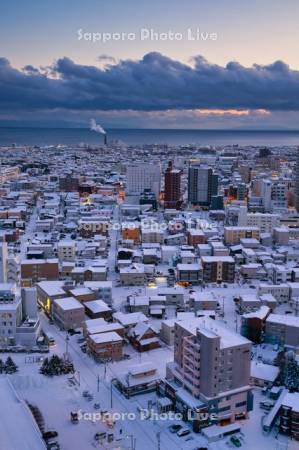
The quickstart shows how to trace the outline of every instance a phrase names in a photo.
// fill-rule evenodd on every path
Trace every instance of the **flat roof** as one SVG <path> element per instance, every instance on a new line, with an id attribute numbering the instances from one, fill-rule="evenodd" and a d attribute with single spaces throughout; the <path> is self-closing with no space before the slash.
<path id="1" fill-rule="evenodd" d="M 247 344 L 252 344 L 249 340 L 232 330 L 228 328 L 218 321 L 207 317 L 199 317 L 197 318 L 187 318 L 180 321 L 176 321 L 176 324 L 190 332 L 190 334 L 196 335 L 198 329 L 201 333 L 211 337 L 220 337 L 220 348 L 232 347 Z"/>
<path id="2" fill-rule="evenodd" d="M 58 281 L 42 281 L 38 283 L 37 282 L 37 286 L 41 288 L 47 295 L 51 296 L 65 294 L 65 291 L 61 288 L 64 286 L 64 282 L 62 281 L 56 280 Z"/>
<path id="3" fill-rule="evenodd" d="M 94 334 L 88 337 L 93 341 L 93 342 L 98 344 L 100 343 L 115 342 L 124 340 L 120 337 L 120 335 L 115 332 L 111 331 L 113 332 L 108 332 L 96 334 Z"/>
<path id="4" fill-rule="evenodd" d="M 67 297 L 63 298 L 54 300 L 54 304 L 55 303 L 62 309 L 66 311 L 66 310 L 81 309 L 83 308 L 83 305 L 77 300 L 73 297 Z"/>
<path id="5" fill-rule="evenodd" d="M 274 382 L 276 379 L 279 373 L 279 368 L 276 366 L 271 365 L 262 363 L 263 362 L 252 361 L 251 363 L 250 376 L 254 378 L 256 378 L 267 381 Z"/>
<path id="6" fill-rule="evenodd" d="M 299 319 L 298 315 L 297 317 L 291 315 L 277 314 L 270 314 L 266 320 L 266 322 L 268 322 L 282 324 L 289 325 L 287 326 L 299 327 Z"/>
<path id="7" fill-rule="evenodd" d="M 88 309 L 94 313 L 106 312 L 111 311 L 111 310 L 105 302 L 101 300 L 96 300 L 94 301 L 86 302 L 85 305 L 84 305 L 86 309 Z"/>
<path id="8" fill-rule="evenodd" d="M 206 263 L 218 261 L 225 262 L 229 262 L 234 263 L 235 261 L 233 257 L 229 256 L 204 256 L 204 254 L 201 258 L 202 262 L 206 262 Z"/>
<path id="9" fill-rule="evenodd" d="M 130 313 L 126 314 L 121 312 L 117 312 L 113 314 L 114 319 L 115 319 L 125 326 L 128 325 L 132 325 L 141 322 L 146 322 L 149 320 L 148 319 L 144 314 L 140 312 Z"/>
<path id="10" fill-rule="evenodd" d="M 190 264 L 179 264 L 177 265 L 177 269 L 180 271 L 191 271 L 189 270 L 196 271 L 201 270 L 202 268 L 201 264 L 197 263 L 194 263 Z"/>

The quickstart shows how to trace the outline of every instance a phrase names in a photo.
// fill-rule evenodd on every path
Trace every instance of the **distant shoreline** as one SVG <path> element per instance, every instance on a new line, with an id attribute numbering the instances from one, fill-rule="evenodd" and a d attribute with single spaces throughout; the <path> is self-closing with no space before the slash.
<path id="1" fill-rule="evenodd" d="M 236 145 L 243 146 L 295 146 L 299 145 L 299 130 L 235 130 L 185 129 L 175 129 L 107 128 L 107 135 L 108 143 L 112 141 L 120 141 L 129 145 L 143 145 L 166 144 L 173 146 L 191 145 L 214 146 Z M 36 145 L 40 146 L 55 145 L 59 144 L 73 146 L 81 144 L 93 145 L 94 146 L 103 144 L 103 136 L 86 128 L 57 128 L 53 127 L 49 128 L 35 127 L 0 127 L 0 146 L 8 146 L 13 144 L 20 145 Z"/>

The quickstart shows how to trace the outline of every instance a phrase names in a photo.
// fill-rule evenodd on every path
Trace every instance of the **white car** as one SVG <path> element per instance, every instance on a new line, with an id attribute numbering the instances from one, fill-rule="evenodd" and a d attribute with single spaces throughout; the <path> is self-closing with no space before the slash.
<path id="1" fill-rule="evenodd" d="M 191 432 L 189 428 L 185 427 L 181 429 L 176 433 L 178 437 L 181 437 L 189 435 Z"/>

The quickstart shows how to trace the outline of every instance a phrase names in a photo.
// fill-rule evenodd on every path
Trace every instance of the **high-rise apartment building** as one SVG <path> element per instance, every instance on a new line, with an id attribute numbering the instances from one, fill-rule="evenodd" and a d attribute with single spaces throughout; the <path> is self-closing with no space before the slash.
<path id="1" fill-rule="evenodd" d="M 252 409 L 252 396 L 249 384 L 250 378 L 251 342 L 218 322 L 208 318 L 196 318 L 187 320 L 177 321 L 175 325 L 174 352 L 174 361 L 167 364 L 166 385 L 166 393 L 174 398 L 179 397 L 183 402 L 182 388 L 186 393 L 185 399 L 190 395 L 195 399 L 199 399 L 197 408 L 215 412 L 220 423 L 232 422 L 236 419 L 247 417 L 247 413 Z M 191 407 L 186 401 L 185 408 Z"/>
<path id="2" fill-rule="evenodd" d="M 165 193 L 164 202 L 165 208 L 177 208 L 180 206 L 181 190 L 181 171 L 173 168 L 172 163 L 170 161 L 164 175 L 165 189 L 164 187 Z"/>
<path id="3" fill-rule="evenodd" d="M 211 167 L 204 165 L 192 165 L 189 167 L 188 178 L 188 200 L 191 204 L 196 205 L 210 207 L 212 195 L 213 196 L 218 194 L 218 175 L 216 175 Z"/>
<path id="4" fill-rule="evenodd" d="M 7 244 L 4 240 L 3 242 L 0 242 L 0 283 L 6 283 L 7 281 L 7 271 L 8 251 Z"/>
<path id="5" fill-rule="evenodd" d="M 295 168 L 295 187 L 296 205 L 296 209 L 298 213 L 299 211 L 299 147 L 297 150 L 297 158 Z"/>

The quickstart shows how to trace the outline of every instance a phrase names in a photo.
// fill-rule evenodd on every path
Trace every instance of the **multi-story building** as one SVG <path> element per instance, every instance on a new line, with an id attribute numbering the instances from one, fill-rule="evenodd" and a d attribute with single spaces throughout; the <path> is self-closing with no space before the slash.
<path id="1" fill-rule="evenodd" d="M 60 261 L 75 261 L 76 255 L 76 242 L 72 240 L 64 240 L 57 243 L 57 249 L 58 257 Z"/>
<path id="2" fill-rule="evenodd" d="M 37 300 L 40 306 L 45 310 L 47 314 L 51 315 L 53 300 L 66 297 L 66 291 L 62 288 L 64 288 L 64 281 L 42 281 L 37 283 L 36 287 L 37 291 Z"/>
<path id="3" fill-rule="evenodd" d="M 10 166 L 12 167 L 4 166 L 6 167 L 2 166 L 0 172 L 0 183 L 1 185 L 6 182 L 12 180 L 14 180 L 18 178 L 20 173 L 20 169 L 16 166 Z"/>
<path id="4" fill-rule="evenodd" d="M 241 320 L 241 332 L 242 336 L 246 337 L 251 341 L 257 344 L 261 343 L 263 341 L 263 337 L 265 325 L 265 321 L 270 313 L 270 308 L 266 306 L 261 306 L 257 311 L 248 313 L 242 315 Z"/>
<path id="5" fill-rule="evenodd" d="M 164 181 L 165 185 L 164 190 L 164 204 L 165 208 L 180 208 L 181 190 L 181 174 L 182 174 L 181 170 L 174 169 L 170 161 L 164 175 Z"/>
<path id="6" fill-rule="evenodd" d="M 54 300 L 53 304 L 52 313 L 52 317 L 59 327 L 64 330 L 68 330 L 77 328 L 81 328 L 83 326 L 83 322 L 85 318 L 85 312 L 84 307 L 79 301 L 72 297 L 65 297 L 63 298 Z"/>
<path id="7" fill-rule="evenodd" d="M 112 281 L 84 281 L 84 286 L 88 288 L 96 294 L 96 299 L 102 300 L 109 306 L 111 306 L 113 301 L 112 296 Z"/>
<path id="8" fill-rule="evenodd" d="M 112 331 L 104 333 L 88 335 L 87 342 L 87 347 L 90 354 L 98 361 L 104 361 L 109 360 L 116 361 L 122 359 L 123 353 L 123 340 L 118 333 Z"/>
<path id="9" fill-rule="evenodd" d="M 287 198 L 288 184 L 285 180 L 275 179 L 263 179 L 261 186 L 261 194 L 264 212 L 270 212 L 279 210 L 283 210 L 287 209 Z"/>
<path id="10" fill-rule="evenodd" d="M 234 259 L 230 256 L 204 256 L 201 258 L 203 269 L 203 281 L 208 283 L 213 282 L 224 282 L 233 283 L 235 276 L 235 263 Z"/>
<path id="11" fill-rule="evenodd" d="M 121 268 L 120 271 L 120 281 L 122 285 L 129 286 L 140 286 L 144 285 L 146 278 L 145 269 L 143 264 L 134 264 L 134 265 L 127 267 Z"/>
<path id="12" fill-rule="evenodd" d="M 26 259 L 21 261 L 21 278 L 23 282 L 34 283 L 43 280 L 57 280 L 59 277 L 59 268 L 58 259 Z"/>
<path id="13" fill-rule="evenodd" d="M 0 338 L 2 343 L 11 344 L 15 343 L 16 331 L 17 327 L 21 324 L 22 318 L 22 306 L 21 299 L 16 294 L 16 286 L 12 284 L 2 283 L 0 285 Z"/>
<path id="14" fill-rule="evenodd" d="M 174 349 L 174 361 L 167 364 L 166 383 L 165 389 L 167 394 L 175 400 L 177 408 L 184 411 L 194 408 L 195 403 L 197 409 L 216 413 L 220 423 L 232 422 L 236 419 L 247 417 L 248 412 L 251 408 L 252 398 L 249 384 L 250 378 L 251 342 L 238 334 L 209 318 L 195 318 L 184 321 L 176 321 L 175 326 Z M 187 392 L 185 396 L 179 393 L 183 390 Z M 187 395 L 191 393 L 190 404 Z"/>
<path id="15" fill-rule="evenodd" d="M 148 163 L 138 163 L 134 164 L 127 164 L 127 177 L 126 194 L 130 196 L 139 196 L 145 189 L 149 189 L 155 193 L 157 200 L 160 194 L 161 176 L 161 172 L 159 163 L 154 164 Z"/>
<path id="16" fill-rule="evenodd" d="M 297 150 L 297 156 L 295 168 L 295 195 L 296 209 L 298 213 L 299 211 L 299 147 Z"/>
<path id="17" fill-rule="evenodd" d="M 183 282 L 193 284 L 198 284 L 202 283 L 203 277 L 203 269 L 201 264 L 199 263 L 192 263 L 190 264 L 178 264 L 177 267 L 177 278 L 179 282 Z"/>
<path id="18" fill-rule="evenodd" d="M 290 287 L 288 284 L 284 283 L 278 285 L 272 284 L 261 283 L 258 288 L 258 295 L 260 296 L 266 294 L 270 294 L 277 300 L 278 304 L 285 303 L 289 302 L 290 296 Z"/>
<path id="19" fill-rule="evenodd" d="M 72 173 L 69 173 L 59 179 L 59 187 L 60 191 L 70 192 L 74 191 L 78 191 L 79 187 L 79 179 L 71 174 Z"/>
<path id="20" fill-rule="evenodd" d="M 158 209 L 157 208 L 157 201 L 156 194 L 149 189 L 144 189 L 144 190 L 140 195 L 139 200 L 139 204 L 142 205 L 151 205 L 154 210 Z"/>
<path id="21" fill-rule="evenodd" d="M 279 226 L 280 222 L 280 215 L 278 214 L 262 213 L 248 213 L 247 216 L 247 225 L 251 227 L 257 227 L 259 228 L 261 233 L 272 233 L 274 229 L 275 228 Z"/>
<path id="22" fill-rule="evenodd" d="M 0 283 L 0 343 L 5 346 L 18 344 L 30 347 L 36 344 L 35 343 L 40 331 L 40 323 L 37 314 L 37 308 L 36 289 L 23 289 L 21 295 L 17 289 L 15 284 L 7 283 Z"/>
<path id="23" fill-rule="evenodd" d="M 227 226 L 225 227 L 224 228 L 224 235 L 225 243 L 232 245 L 234 245 L 239 244 L 241 239 L 248 238 L 253 238 L 259 240 L 260 238 L 260 231 L 258 227 L 254 226 Z"/>
<path id="24" fill-rule="evenodd" d="M 211 205 L 211 197 L 218 194 L 218 176 L 214 173 L 212 168 L 205 165 L 192 165 L 189 167 L 188 178 L 188 201 L 193 205 L 198 205 L 208 207 Z"/>
<path id="25" fill-rule="evenodd" d="M 0 283 L 4 283 L 7 282 L 7 265 L 8 255 L 7 242 L 3 241 L 4 242 L 0 242 Z"/>
<path id="26" fill-rule="evenodd" d="M 187 233 L 187 239 L 188 245 L 191 245 L 195 247 L 199 244 L 203 244 L 206 243 L 207 239 L 206 235 L 204 234 L 203 230 L 199 229 L 189 229 Z"/>
<path id="27" fill-rule="evenodd" d="M 143 228 L 142 231 L 142 243 L 155 243 L 162 244 L 164 240 L 164 230 L 154 229 L 159 227 L 153 227 L 153 229 L 149 229 Z"/>
<path id="28" fill-rule="evenodd" d="M 284 434 L 286 434 L 290 436 L 299 442 L 299 393 L 295 392 L 291 393 L 289 392 L 283 397 L 279 411 L 279 431 Z"/>
<path id="29" fill-rule="evenodd" d="M 296 348 L 299 347 L 299 317 L 288 315 L 275 314 L 271 314 L 266 318 L 265 335 L 265 341 L 281 345 L 292 348 Z"/>

